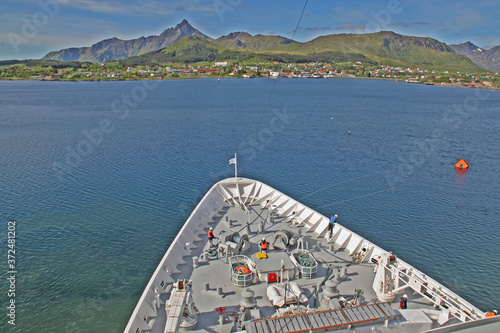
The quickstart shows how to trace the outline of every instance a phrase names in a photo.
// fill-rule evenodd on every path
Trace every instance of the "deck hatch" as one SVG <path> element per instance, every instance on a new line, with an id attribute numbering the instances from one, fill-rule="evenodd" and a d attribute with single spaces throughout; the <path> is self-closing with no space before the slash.
<path id="1" fill-rule="evenodd" d="M 380 303 L 378 304 L 370 304 L 357 306 L 349 308 L 344 308 L 300 314 L 283 317 L 260 319 L 252 321 L 246 324 L 246 328 L 248 332 L 262 333 L 299 332 L 308 332 L 311 330 L 338 329 L 343 329 L 350 325 L 358 325 L 369 324 L 387 319 L 391 320 L 396 318 L 396 313 L 391 307 L 389 303 Z"/>

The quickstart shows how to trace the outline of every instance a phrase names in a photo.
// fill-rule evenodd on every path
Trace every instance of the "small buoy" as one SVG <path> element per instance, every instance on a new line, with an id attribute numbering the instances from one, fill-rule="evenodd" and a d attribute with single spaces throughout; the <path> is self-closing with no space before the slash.
<path id="1" fill-rule="evenodd" d="M 333 120 L 333 117 L 331 117 L 331 120 Z"/>
<path id="2" fill-rule="evenodd" d="M 462 159 L 456 163 L 455 164 L 455 168 L 463 170 L 468 168 L 469 166 L 467 162 L 463 159 Z"/>

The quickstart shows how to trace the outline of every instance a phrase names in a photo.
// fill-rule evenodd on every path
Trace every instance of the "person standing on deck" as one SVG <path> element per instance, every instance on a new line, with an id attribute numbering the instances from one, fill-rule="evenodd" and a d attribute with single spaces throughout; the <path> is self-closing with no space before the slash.
<path id="1" fill-rule="evenodd" d="M 208 238 L 210 242 L 210 245 L 213 246 L 213 239 L 217 237 L 214 236 L 213 229 L 214 228 L 210 227 L 208 233 Z"/>
<path id="2" fill-rule="evenodd" d="M 407 309 L 407 295 L 405 294 L 404 293 L 403 298 L 400 299 L 399 308 L 400 309 Z"/>
<path id="3" fill-rule="evenodd" d="M 330 218 L 330 219 L 328 227 L 329 238 L 331 238 L 332 237 L 334 224 L 336 223 L 338 215 L 335 215 Z"/>
<path id="4" fill-rule="evenodd" d="M 493 317 L 497 315 L 498 314 L 497 310 L 491 310 L 493 311 L 488 311 L 490 312 L 486 313 L 486 317 Z"/>
<path id="5" fill-rule="evenodd" d="M 268 247 L 268 243 L 265 238 L 262 238 L 262 239 L 261 243 L 260 241 L 261 253 L 265 253 L 267 254 Z"/>

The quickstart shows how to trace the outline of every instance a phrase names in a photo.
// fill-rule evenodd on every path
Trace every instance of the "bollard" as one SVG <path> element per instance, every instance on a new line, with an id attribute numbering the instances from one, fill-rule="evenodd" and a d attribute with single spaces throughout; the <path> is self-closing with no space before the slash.
<path id="1" fill-rule="evenodd" d="M 329 280 L 325 282 L 325 287 L 323 291 L 323 296 L 327 297 L 328 299 L 339 296 L 339 293 L 337 287 L 337 282 L 330 280 Z"/>
<path id="2" fill-rule="evenodd" d="M 252 290 L 248 289 L 247 290 L 242 292 L 241 295 L 242 297 L 239 304 L 242 308 L 249 309 L 254 308 L 256 305 L 257 304 L 254 298 L 255 294 Z"/>
<path id="3" fill-rule="evenodd" d="M 262 234 L 264 231 L 264 222 L 262 221 L 261 220 L 259 224 L 259 228 L 258 230 L 259 234 Z"/>
<path id="4" fill-rule="evenodd" d="M 342 273 L 343 277 L 347 277 L 348 275 L 348 271 L 347 273 L 348 268 L 349 267 L 345 266 L 343 268 L 343 275 Z"/>
<path id="5" fill-rule="evenodd" d="M 156 305 L 158 309 L 159 309 L 161 305 L 160 294 L 158 293 L 156 293 L 155 298 Z"/>

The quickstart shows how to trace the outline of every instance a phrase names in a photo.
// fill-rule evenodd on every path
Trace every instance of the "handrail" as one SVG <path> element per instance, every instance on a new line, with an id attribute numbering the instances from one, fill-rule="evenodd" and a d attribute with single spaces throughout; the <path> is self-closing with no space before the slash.
<path id="1" fill-rule="evenodd" d="M 463 302 L 454 299 L 460 297 L 443 289 L 443 286 L 434 284 L 433 281 L 426 280 L 425 277 L 418 276 L 413 268 L 407 267 L 402 263 L 398 261 L 398 266 L 403 266 L 405 269 L 401 269 L 393 265 L 385 265 L 385 267 L 413 290 L 422 296 L 430 300 L 434 305 L 446 308 L 450 314 L 461 321 L 474 320 L 483 318 L 482 312 L 478 314 L 468 308 L 464 308 Z M 405 270 L 413 273 L 409 275 Z M 420 287 L 420 291 L 416 288 L 414 287 Z M 417 270 L 416 270 L 416 272 L 424 274 Z M 407 278 L 406 281 L 403 277 Z M 414 282 L 411 281 L 413 278 Z"/>

